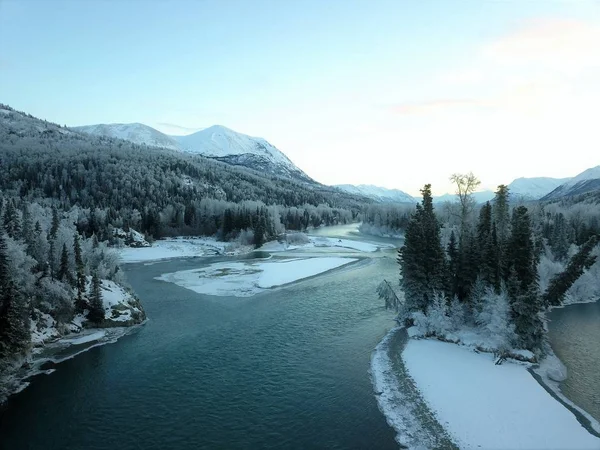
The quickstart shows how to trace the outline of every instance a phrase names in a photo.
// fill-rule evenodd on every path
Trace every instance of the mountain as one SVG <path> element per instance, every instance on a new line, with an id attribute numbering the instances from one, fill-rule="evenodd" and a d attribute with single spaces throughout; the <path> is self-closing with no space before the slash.
<path id="1" fill-rule="evenodd" d="M 595 191 L 600 190 L 600 165 L 595 167 L 588 169 L 566 182 L 562 184 L 542 198 L 542 200 L 553 200 L 565 197 L 584 194 Z"/>
<path id="2" fill-rule="evenodd" d="M 516 179 L 508 185 L 509 191 L 513 197 L 518 197 L 529 200 L 536 200 L 541 198 L 548 194 L 562 184 L 569 181 L 571 178 L 565 178 L 561 179 L 544 177 L 530 178 L 521 177 Z"/>
<path id="3" fill-rule="evenodd" d="M 151 127 L 138 123 L 129 124 L 101 124 L 75 127 L 71 128 L 76 131 L 98 136 L 122 139 L 141 145 L 145 145 L 151 147 L 164 148 L 198 154 L 233 165 L 242 166 L 259 171 L 264 174 L 280 176 L 310 182 L 314 181 L 290 161 L 287 156 L 264 139 L 250 136 L 236 132 L 223 126 L 215 125 L 187 136 L 169 136 Z"/>
<path id="4" fill-rule="evenodd" d="M 72 127 L 73 130 L 93 135 L 121 139 L 129 141 L 139 145 L 146 145 L 152 147 L 156 147 L 165 148 L 173 150 L 179 150 L 179 145 L 177 141 L 153 128 L 140 123 L 122 124 L 116 124 L 101 124 L 85 126 Z"/>
<path id="5" fill-rule="evenodd" d="M 197 153 L 229 164 L 243 166 L 269 174 L 309 181 L 314 181 L 291 162 L 286 155 L 264 139 L 239 133 L 220 125 L 215 125 L 187 136 L 172 136 L 178 143 L 181 150 L 193 153 Z"/>
<path id="6" fill-rule="evenodd" d="M 394 189 L 389 189 L 372 185 L 359 185 L 343 184 L 333 186 L 350 194 L 358 195 L 373 199 L 378 202 L 387 203 L 414 203 L 418 201 L 415 198 L 400 190 Z"/>
<path id="7" fill-rule="evenodd" d="M 478 203 L 484 203 L 493 199 L 496 194 L 492 191 L 481 191 L 473 193 L 474 200 Z M 433 202 L 436 203 L 449 202 L 453 202 L 458 201 L 458 196 L 455 194 L 447 194 L 449 193 L 433 197 Z"/>

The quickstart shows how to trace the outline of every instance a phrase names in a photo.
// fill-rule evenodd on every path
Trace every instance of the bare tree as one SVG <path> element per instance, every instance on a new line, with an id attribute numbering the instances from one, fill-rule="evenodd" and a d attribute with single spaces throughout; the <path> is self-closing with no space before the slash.
<path id="1" fill-rule="evenodd" d="M 461 209 L 460 215 L 461 221 L 461 236 L 466 229 L 469 216 L 473 210 L 475 205 L 475 201 L 472 195 L 481 183 L 479 179 L 471 172 L 467 174 L 460 174 L 456 173 L 451 175 L 450 180 L 452 182 L 456 185 L 456 194 L 458 195 Z"/>

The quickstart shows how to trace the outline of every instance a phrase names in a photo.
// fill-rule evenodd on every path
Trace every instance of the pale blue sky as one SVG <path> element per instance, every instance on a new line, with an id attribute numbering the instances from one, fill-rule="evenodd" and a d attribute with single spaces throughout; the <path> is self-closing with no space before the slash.
<path id="1" fill-rule="evenodd" d="M 69 125 L 123 122 L 141 122 L 173 135 L 218 124 L 271 141 L 311 176 L 324 183 L 371 183 L 414 193 L 428 181 L 439 194 L 449 189 L 447 177 L 454 171 L 474 171 L 488 188 L 520 176 L 569 176 L 600 163 L 597 122 L 600 93 L 600 8 L 597 2 L 580 0 L 548 1 L 458 1 L 246 0 L 198 1 L 86 0 L 82 1 L 0 0 L 0 101 L 48 120 Z M 505 151 L 504 163 L 491 163 L 491 155 Z"/>

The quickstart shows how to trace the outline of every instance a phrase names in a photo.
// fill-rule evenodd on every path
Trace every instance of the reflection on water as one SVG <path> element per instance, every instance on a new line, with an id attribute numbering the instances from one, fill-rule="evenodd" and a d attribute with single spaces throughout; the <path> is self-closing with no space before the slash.
<path id="1" fill-rule="evenodd" d="M 568 368 L 568 379 L 561 384 L 561 391 L 572 401 L 600 421 L 600 302 L 572 305 L 564 308 L 556 309 L 549 314 L 549 335 L 552 347 L 557 355 Z"/>

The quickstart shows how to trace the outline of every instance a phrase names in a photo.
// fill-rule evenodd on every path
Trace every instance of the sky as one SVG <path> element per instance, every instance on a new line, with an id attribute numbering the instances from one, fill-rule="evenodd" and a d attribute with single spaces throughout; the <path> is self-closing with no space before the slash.
<path id="1" fill-rule="evenodd" d="M 149 0 L 0 0 L 0 101 L 44 119 L 71 126 L 104 123 L 141 122 L 168 134 L 186 134 L 216 124 L 268 140 L 313 178 L 325 184 L 370 184 L 399 189 L 415 195 L 425 183 L 432 183 L 435 195 L 451 191 L 450 174 L 472 172 L 490 189 L 519 177 L 569 177 L 600 164 L 600 2 L 593 0 L 256 0 L 185 1 Z"/>

